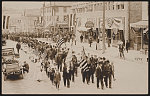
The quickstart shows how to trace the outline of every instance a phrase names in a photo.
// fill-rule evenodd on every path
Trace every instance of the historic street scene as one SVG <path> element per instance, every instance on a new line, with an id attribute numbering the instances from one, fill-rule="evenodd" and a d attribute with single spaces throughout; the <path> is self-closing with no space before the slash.
<path id="1" fill-rule="evenodd" d="M 149 38 L 148 34 L 149 30 L 148 25 L 148 1 L 125 1 L 121 2 L 117 1 L 94 1 L 82 2 L 72 1 L 68 2 L 64 1 L 63 2 L 59 1 L 56 2 L 52 1 L 38 1 L 34 2 L 26 1 L 18 2 L 20 1 L 2 1 L 2 19 L 1 27 L 2 33 L 1 37 L 2 43 L 1 68 L 2 94 L 148 94 L 148 66 L 149 58 L 148 56 L 149 50 L 148 46 L 149 42 Z"/>

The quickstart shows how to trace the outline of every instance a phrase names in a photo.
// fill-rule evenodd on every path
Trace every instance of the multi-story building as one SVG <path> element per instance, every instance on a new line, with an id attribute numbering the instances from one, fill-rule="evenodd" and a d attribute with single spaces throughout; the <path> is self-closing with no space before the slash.
<path id="1" fill-rule="evenodd" d="M 118 41 L 122 41 L 124 42 L 127 40 L 129 40 L 130 23 L 134 23 L 141 20 L 142 18 L 142 2 L 132 1 L 134 2 L 128 2 L 126 1 L 122 2 L 108 1 L 110 2 L 105 2 L 105 27 L 107 30 L 107 36 L 108 38 L 112 38 L 113 44 L 117 44 Z M 94 23 L 94 27 L 92 28 L 96 29 L 96 28 L 100 29 L 102 28 L 103 18 L 103 2 L 99 2 L 101 1 L 97 2 L 79 2 L 79 3 L 72 6 L 72 9 L 73 11 L 76 15 L 77 29 L 81 27 L 85 26 L 85 25 L 87 21 L 91 21 Z"/>
<path id="2" fill-rule="evenodd" d="M 56 32 L 58 30 L 65 31 L 69 31 L 71 30 L 72 22 L 71 22 L 73 19 L 72 10 L 70 10 L 72 6 L 70 5 L 73 3 L 69 2 L 46 2 L 43 4 L 43 8 L 41 8 L 43 19 L 44 22 L 43 22 L 46 29 L 47 29 L 51 32 Z"/>
<path id="3" fill-rule="evenodd" d="M 40 14 L 40 10 L 38 9 L 31 9 L 21 10 L 11 9 L 7 9 L 3 8 L 2 17 L 2 28 L 4 33 L 4 31 L 11 32 L 31 32 L 35 31 L 36 27 L 37 29 L 40 24 L 40 20 L 41 22 L 40 18 L 41 18 Z"/>
<path id="4" fill-rule="evenodd" d="M 141 8 L 142 12 L 142 20 L 141 20 L 137 22 L 131 23 L 130 26 L 131 27 L 130 34 L 130 38 L 131 44 L 129 45 L 134 46 L 132 47 L 136 50 L 140 50 L 144 49 L 147 50 L 148 48 L 149 41 L 148 34 L 149 29 L 148 28 L 148 1 L 142 1 L 142 10 Z"/>
<path id="5" fill-rule="evenodd" d="M 22 21 L 21 16 L 22 18 L 23 12 L 21 10 L 9 9 L 3 8 L 2 11 L 2 28 L 3 32 L 19 32 L 23 29 L 21 29 L 22 25 Z"/>
<path id="6" fill-rule="evenodd" d="M 23 20 L 24 22 L 24 27 L 23 32 L 37 32 L 39 28 L 40 29 L 42 27 L 41 16 L 41 14 L 40 9 L 25 9 L 24 12 Z"/>

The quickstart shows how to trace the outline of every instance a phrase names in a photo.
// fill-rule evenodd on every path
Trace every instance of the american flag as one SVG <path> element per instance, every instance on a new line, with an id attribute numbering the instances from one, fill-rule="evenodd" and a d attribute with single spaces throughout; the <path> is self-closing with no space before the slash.
<path id="1" fill-rule="evenodd" d="M 59 48 L 64 42 L 64 39 L 62 39 L 64 38 L 60 39 L 57 41 L 57 45 L 55 45 Z"/>
<path id="2" fill-rule="evenodd" d="M 87 64 L 86 56 L 85 51 L 83 46 L 82 57 L 82 58 L 78 64 L 80 65 L 81 70 L 85 71 L 85 69 L 86 71 L 88 67 Z"/>

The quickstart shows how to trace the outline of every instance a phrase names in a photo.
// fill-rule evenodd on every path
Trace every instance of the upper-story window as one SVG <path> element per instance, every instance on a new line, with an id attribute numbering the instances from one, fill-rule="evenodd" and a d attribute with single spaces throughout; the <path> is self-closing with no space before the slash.
<path id="1" fill-rule="evenodd" d="M 120 10 L 120 5 L 116 5 L 118 10 L 119 8 Z"/>
<path id="2" fill-rule="evenodd" d="M 59 12 L 59 8 L 57 6 L 55 9 L 55 12 Z"/>
<path id="3" fill-rule="evenodd" d="M 124 9 L 124 4 L 121 4 L 121 9 Z"/>
<path id="4" fill-rule="evenodd" d="M 68 12 L 67 11 L 67 7 L 62 8 L 64 9 L 64 13 Z"/>
<path id="5" fill-rule="evenodd" d="M 115 9 L 115 5 L 112 5 L 112 9 L 114 10 Z"/>

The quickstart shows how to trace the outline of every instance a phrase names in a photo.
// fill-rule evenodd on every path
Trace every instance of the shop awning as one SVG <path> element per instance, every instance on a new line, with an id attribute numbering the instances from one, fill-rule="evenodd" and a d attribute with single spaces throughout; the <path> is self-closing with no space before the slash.
<path id="1" fill-rule="evenodd" d="M 64 22 L 61 22 L 57 23 L 57 26 L 61 28 L 69 28 L 69 27 L 68 23 Z"/>
<path id="2" fill-rule="evenodd" d="M 142 28 L 148 28 L 148 20 L 144 20 L 146 21 L 140 21 L 135 23 L 131 23 L 130 25 L 131 27 Z"/>
<path id="3" fill-rule="evenodd" d="M 82 26 L 83 27 L 79 27 L 78 30 L 79 31 L 86 31 L 91 28 L 87 28 Z"/>

